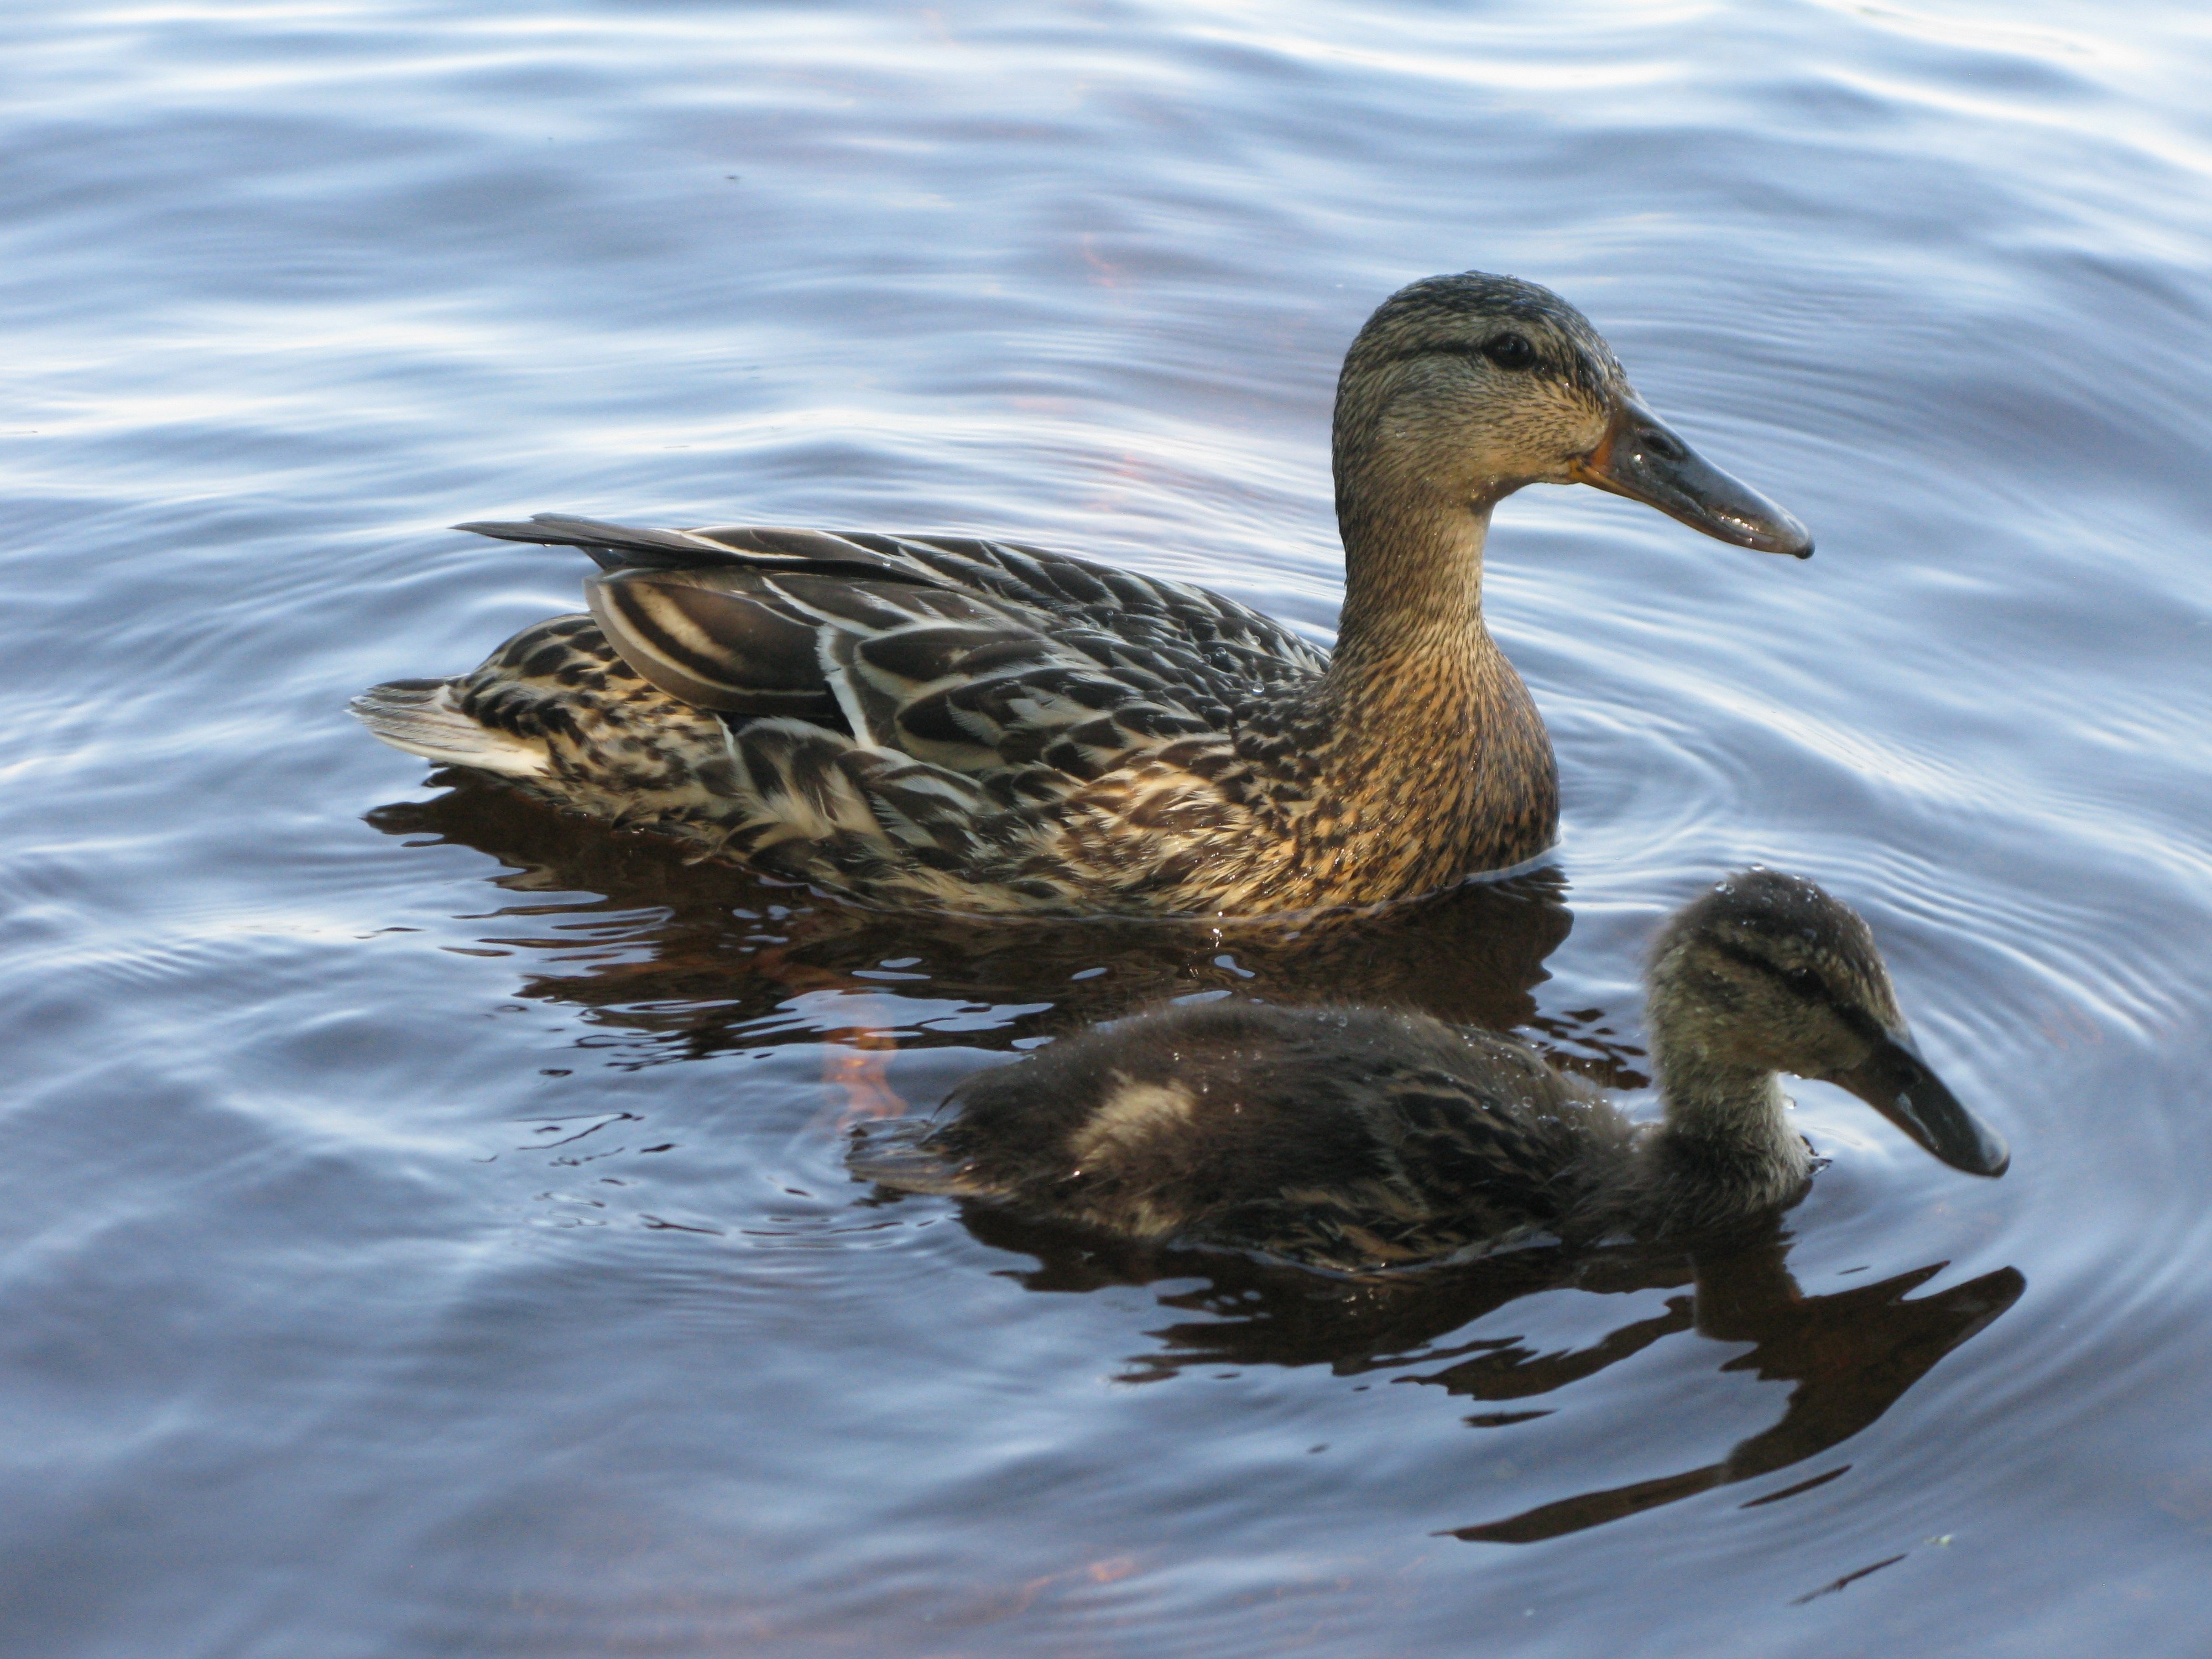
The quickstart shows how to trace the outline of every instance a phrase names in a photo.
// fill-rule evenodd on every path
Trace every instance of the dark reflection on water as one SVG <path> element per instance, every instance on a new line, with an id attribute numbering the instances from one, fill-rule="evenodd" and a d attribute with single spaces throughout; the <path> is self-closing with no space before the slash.
<path id="1" fill-rule="evenodd" d="M 1555 1501 L 1502 1520 L 1454 1529 L 1457 1538 L 1525 1544 L 1624 1517 L 1718 1486 L 1783 1470 L 1841 1443 L 1869 1426 L 1941 1359 L 1974 1337 L 2014 1305 L 2027 1288 L 2022 1273 L 2007 1267 L 1918 1299 L 1907 1297 L 1949 1264 L 1939 1262 L 1847 1291 L 1807 1297 L 1785 1270 L 1786 1243 L 1778 1241 L 1729 1252 L 1693 1255 L 1694 1294 L 1670 1307 L 1681 1326 L 1658 1320 L 1626 1327 L 1583 1353 L 1524 1361 L 1520 1355 L 1483 1355 L 1425 1379 L 1482 1400 L 1520 1399 L 1559 1385 L 1680 1328 L 1719 1343 L 1753 1343 L 1752 1352 L 1730 1358 L 1720 1368 L 1794 1383 L 1783 1419 L 1705 1467 Z M 1844 1474 L 1846 1465 L 1754 1502 L 1770 1503 L 1808 1491 Z"/>
<path id="2" fill-rule="evenodd" d="M 1513 1410 L 1477 1412 L 1464 1419 L 1475 1429 L 1504 1428 L 1548 1414 L 1547 1397 L 1668 1339 L 1688 1335 L 1734 1351 L 1716 1369 L 1792 1384 L 1781 1419 L 1703 1467 L 1550 1501 L 1503 1519 L 1450 1529 L 1466 1541 L 1528 1544 L 1612 1522 L 1714 1488 L 1779 1472 L 1842 1443 L 1872 1424 L 1939 1361 L 1986 1328 L 2020 1300 L 2027 1282 L 2016 1268 L 2002 1267 L 1920 1298 L 1910 1296 L 1949 1265 L 1940 1261 L 1829 1294 L 1805 1295 L 1786 1267 L 1792 1239 L 1779 1224 L 1686 1249 L 1620 1246 L 1577 1253 L 1542 1246 L 1395 1282 L 1348 1282 L 1212 1253 L 1156 1249 L 1014 1218 L 969 1204 L 962 1218 L 981 1241 L 1038 1259 L 1015 1276 L 1030 1290 L 1064 1292 L 1177 1280 L 1158 1297 L 1162 1307 L 1199 1316 L 1149 1332 L 1160 1348 L 1131 1358 L 1126 1380 L 1143 1382 L 1218 1365 L 1328 1366 L 1338 1376 L 1377 1373 Z M 1519 1335 L 1454 1336 L 1529 1294 L 1571 1289 L 1598 1297 L 1680 1289 L 1659 1313 L 1629 1319 L 1569 1348 L 1534 1352 Z M 1847 1463 L 1753 1501 L 1768 1504 L 1815 1489 L 1846 1472 Z"/>
<path id="3" fill-rule="evenodd" d="M 987 1008 L 1026 1007 L 1025 1034 L 1040 1038 L 1168 996 L 1230 992 L 1293 1001 L 1355 994 L 1536 1035 L 1561 1059 L 1613 1087 L 1640 1087 L 1639 1049 L 1619 1037 L 1599 1009 L 1565 1018 L 1539 1013 L 1533 993 L 1571 927 L 1564 875 L 1548 867 L 1372 916 L 1295 927 L 966 921 L 869 914 L 718 864 L 687 862 L 680 848 L 646 834 L 615 834 L 497 785 L 450 773 L 433 778 L 444 793 L 374 809 L 368 822 L 416 845 L 465 844 L 511 867 L 493 886 L 543 899 L 468 918 L 484 947 L 521 957 L 520 995 L 586 1009 L 597 1023 L 647 1035 L 655 1045 L 635 1064 L 708 1057 L 823 1034 L 775 1018 L 795 995 L 900 988 Z M 1505 1408 L 1469 1414 L 1470 1427 L 1501 1429 L 1549 1414 L 1548 1396 L 1673 1337 L 1721 1345 L 1717 1370 L 1792 1385 L 1780 1419 L 1702 1467 L 1542 1503 L 1505 1518 L 1449 1529 L 1470 1542 L 1527 1543 L 1562 1535 L 1802 1463 L 1858 1434 L 1934 1366 L 2014 1304 L 2027 1280 L 2009 1267 L 1914 1298 L 1948 1264 L 1938 1262 L 1825 1294 L 1805 1295 L 1786 1267 L 1792 1240 L 1780 1224 L 1694 1248 L 1525 1249 L 1465 1267 L 1359 1284 L 1212 1252 L 1162 1250 L 969 1206 L 961 1218 L 979 1243 L 1036 1259 L 1011 1275 L 1032 1291 L 1065 1292 L 1159 1285 L 1158 1305 L 1187 1317 L 1146 1333 L 1156 1346 L 1128 1358 L 1122 1381 L 1146 1383 L 1218 1366 L 1325 1367 L 1339 1377 L 1376 1373 Z M 1678 1289 L 1660 1310 L 1599 1328 L 1566 1347 L 1538 1351 L 1487 1328 L 1520 1297 L 1566 1290 L 1602 1298 Z M 929 1107 L 899 1097 L 866 1056 L 965 1042 L 963 1032 L 919 1024 L 890 1030 L 856 1025 L 826 1079 L 843 1086 L 845 1114 Z M 1753 1501 L 1776 1502 L 1837 1479 L 1847 1464 Z"/>
<path id="4" fill-rule="evenodd" d="M 616 835 L 495 784 L 443 773 L 444 793 L 375 809 L 371 823 L 420 844 L 462 843 L 513 867 L 494 886 L 545 899 L 473 918 L 484 945 L 523 957 L 520 994 L 586 1009 L 595 1020 L 661 1039 L 650 1060 L 692 1059 L 821 1035 L 775 1018 L 794 994 L 898 988 L 1001 1009 L 1050 989 L 1023 1030 L 1041 1037 L 1169 996 L 1228 992 L 1295 1001 L 1355 994 L 1540 1036 L 1560 1058 L 1614 1087 L 1640 1087 L 1637 1049 L 1592 1010 L 1579 1019 L 1539 1014 L 1533 993 L 1571 927 L 1564 875 L 1549 867 L 1374 917 L 1294 927 L 967 921 L 873 915 L 715 863 L 688 863 L 678 848 L 647 835 Z M 1358 1284 L 1215 1253 L 1154 1249 L 967 1206 L 961 1218 L 979 1243 L 1036 1259 L 1011 1276 L 1036 1292 L 1161 1285 L 1158 1305 L 1187 1317 L 1146 1333 L 1156 1346 L 1127 1358 L 1122 1381 L 1146 1383 L 1219 1366 L 1324 1367 L 1340 1377 L 1376 1373 L 1504 1408 L 1468 1415 L 1470 1427 L 1501 1429 L 1549 1414 L 1548 1397 L 1670 1338 L 1719 1345 L 1716 1370 L 1791 1385 L 1780 1419 L 1698 1468 L 1547 1501 L 1500 1519 L 1449 1529 L 1466 1541 L 1530 1544 L 1803 1463 L 1865 1430 L 1943 1357 L 1987 1328 L 2021 1297 L 2027 1280 L 2008 1266 L 1916 1298 L 1946 1262 L 1808 1297 L 1786 1267 L 1792 1240 L 1780 1224 L 1695 1248 L 1524 1249 L 1466 1267 Z M 1520 1297 L 1566 1290 L 1600 1298 L 1673 1290 L 1662 1310 L 1598 1328 L 1568 1347 L 1540 1351 L 1487 1328 Z M 847 1091 L 846 1114 L 929 1107 L 899 1097 L 854 1056 L 966 1042 L 926 1024 L 891 1031 L 856 1026 L 830 1078 Z M 1753 1501 L 1774 1503 L 1838 1479 L 1847 1463 Z"/>

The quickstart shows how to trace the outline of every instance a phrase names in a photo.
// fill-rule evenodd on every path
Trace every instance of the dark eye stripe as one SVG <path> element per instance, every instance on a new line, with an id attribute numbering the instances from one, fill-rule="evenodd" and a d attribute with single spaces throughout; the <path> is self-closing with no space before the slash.
<path id="1" fill-rule="evenodd" d="M 1570 364 L 1563 366 L 1537 349 L 1527 364 L 1512 372 L 1573 386 L 1595 398 L 1602 399 L 1610 395 L 1603 377 L 1596 367 L 1577 353 Z M 1372 361 L 1378 365 L 1434 356 L 1452 356 L 1492 361 L 1482 343 L 1452 341 L 1401 347 Z"/>
<path id="2" fill-rule="evenodd" d="M 1422 356 L 1440 355 L 1487 359 L 1481 344 L 1464 342 L 1449 342 L 1407 347 L 1395 350 L 1380 361 L 1386 362 L 1398 362 Z"/>
<path id="3" fill-rule="evenodd" d="M 1801 1000 L 1820 1003 L 1827 1007 L 1856 1034 L 1870 1042 L 1881 1042 L 1887 1036 L 1880 1019 L 1835 994 L 1822 978 L 1814 973 L 1812 986 L 1801 985 L 1789 974 L 1754 953 L 1720 939 L 1709 938 L 1706 941 L 1718 954 L 1775 981 Z"/>

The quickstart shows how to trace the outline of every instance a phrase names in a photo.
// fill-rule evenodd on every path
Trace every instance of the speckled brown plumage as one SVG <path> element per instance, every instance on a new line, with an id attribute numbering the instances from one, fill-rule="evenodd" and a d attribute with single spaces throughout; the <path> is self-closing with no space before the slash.
<path id="1" fill-rule="evenodd" d="M 495 772 L 582 811 L 674 831 L 764 869 L 882 905 L 969 912 L 1256 915 L 1376 903 L 1425 892 L 1534 857 L 1554 837 L 1559 800 L 1553 750 L 1532 698 L 1482 622 L 1482 545 L 1494 502 L 1527 482 L 1629 483 L 1709 532 L 1763 546 L 1741 511 L 1723 526 L 1636 481 L 1628 442 L 1680 446 L 1641 411 L 1606 345 L 1574 309 L 1534 285 L 1473 273 L 1414 284 L 1387 301 L 1353 343 L 1339 391 L 1334 454 L 1347 592 L 1334 657 L 1245 606 L 1206 590 L 997 540 L 738 527 L 649 531 L 558 516 L 465 527 L 502 538 L 584 548 L 602 568 L 586 586 L 592 611 L 527 629 L 469 676 L 376 687 L 355 706 L 378 737 L 435 760 Z"/>
<path id="2" fill-rule="evenodd" d="M 1793 1200 L 1813 1170 L 1809 1148 L 1787 1123 L 1778 1072 L 1822 1077 L 1855 1091 L 1946 1163 L 1986 1176 L 2003 1170 L 2004 1143 L 1956 1101 L 1917 1054 L 1864 921 L 1808 881 L 1756 869 L 1730 878 L 1680 913 L 1661 934 L 1648 971 L 1652 1043 L 1666 1113 L 1658 1125 L 1633 1125 L 1594 1087 L 1519 1042 L 1407 1013 L 1346 1007 L 1297 1010 L 1236 1002 L 1164 1008 L 1073 1037 L 963 1082 L 938 1119 L 862 1130 L 849 1153 L 855 1175 L 896 1189 L 960 1196 L 1146 1241 L 1233 1249 L 1352 1273 L 1464 1260 L 1540 1234 L 1572 1243 L 1706 1231 L 1742 1224 Z"/>

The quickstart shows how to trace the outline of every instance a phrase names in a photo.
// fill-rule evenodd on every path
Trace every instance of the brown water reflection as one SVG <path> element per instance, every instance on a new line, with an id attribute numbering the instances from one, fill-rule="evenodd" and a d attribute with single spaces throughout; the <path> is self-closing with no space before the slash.
<path id="1" fill-rule="evenodd" d="M 901 1014 L 903 996 L 1014 1012 L 1034 1036 L 1115 1016 L 1161 996 L 1219 992 L 1291 1000 L 1346 994 L 1401 1002 L 1462 1021 L 1529 1030 L 1561 1058 L 1616 1087 L 1640 1086 L 1637 1048 L 1617 1036 L 1601 1011 L 1547 1017 L 1532 994 L 1572 925 L 1565 876 L 1547 867 L 1346 927 L 1200 927 L 1109 922 L 978 922 L 862 912 L 720 864 L 688 865 L 678 848 L 646 835 L 615 835 L 496 786 L 449 774 L 448 793 L 378 809 L 370 821 L 387 834 L 465 844 L 512 866 L 494 885 L 540 898 L 477 916 L 484 948 L 525 957 L 520 995 L 588 1009 L 595 1024 L 636 1032 L 653 1045 L 640 1064 L 823 1037 L 823 1024 L 784 1016 L 794 996 L 823 991 L 893 993 L 863 1005 L 896 1024 L 840 1030 L 830 1084 L 842 1086 L 846 1115 L 927 1109 L 890 1088 L 880 1065 L 892 1050 L 973 1042 Z M 1495 1407 L 1466 1416 L 1471 1428 L 1498 1430 L 1551 1414 L 1559 1392 L 1669 1339 L 1718 1344 L 1711 1369 L 1792 1384 L 1781 1419 L 1709 1463 L 1571 1496 L 1451 1531 L 1468 1541 L 1521 1543 L 1557 1537 L 1807 1462 L 1869 1427 L 1935 1365 L 2013 1307 L 2027 1281 L 2009 1266 L 1921 1298 L 1910 1295 L 1948 1265 L 1939 1261 L 1844 1291 L 1806 1296 L 1787 1267 L 1794 1238 L 1780 1223 L 1690 1249 L 1623 1246 L 1576 1254 L 1544 1247 L 1397 1281 L 1352 1283 L 1218 1253 L 1163 1250 L 967 1206 L 961 1218 L 980 1242 L 1036 1261 L 1012 1276 L 1039 1293 L 1149 1285 L 1176 1320 L 1149 1333 L 1158 1346 L 1128 1357 L 1121 1381 L 1153 1382 L 1205 1367 L 1326 1367 L 1336 1376 L 1380 1374 Z M 1603 1297 L 1671 1291 L 1664 1304 L 1556 1350 L 1538 1352 L 1492 1322 L 1521 1297 L 1561 1290 Z M 1826 1484 L 1846 1464 L 1751 1501 L 1761 1504 Z"/>
<path id="2" fill-rule="evenodd" d="M 1352 1283 L 1210 1253 L 1160 1250 L 1016 1219 L 971 1205 L 963 1218 L 979 1240 L 1038 1259 L 1018 1277 L 1031 1290 L 1062 1292 L 1203 1277 L 1199 1286 L 1163 1291 L 1160 1305 L 1196 1316 L 1152 1331 L 1160 1350 L 1131 1357 L 1123 1381 L 1151 1382 L 1204 1366 L 1325 1365 L 1340 1376 L 1375 1372 L 1510 1409 L 1468 1414 L 1469 1427 L 1496 1430 L 1551 1414 L 1547 1398 L 1670 1338 L 1689 1336 L 1723 1346 L 1716 1370 L 1793 1384 L 1781 1419 L 1712 1462 L 1677 1473 L 1576 1494 L 1450 1533 L 1467 1541 L 1528 1544 L 1618 1520 L 1717 1487 L 1772 1474 L 1819 1455 L 1870 1426 L 1940 1361 L 1990 1327 L 2022 1297 L 2027 1279 L 2009 1266 L 1918 1299 L 1909 1295 L 1949 1265 L 1939 1261 L 1844 1291 L 1807 1297 L 1786 1265 L 1794 1238 L 1780 1223 L 1684 1250 L 1627 1246 L 1573 1253 L 1547 1246 L 1395 1283 Z M 1679 1289 L 1659 1314 L 1636 1316 L 1571 1348 L 1538 1352 L 1512 1334 L 1451 1339 L 1529 1294 L 1571 1289 L 1598 1297 Z M 1752 1508 L 1814 1489 L 1847 1471 L 1847 1462 L 1750 1502 Z"/>
<path id="3" fill-rule="evenodd" d="M 1937 1362 L 1983 1331 L 2016 1303 L 2027 1287 L 2024 1275 L 2008 1266 L 1918 1300 L 1907 1296 L 1948 1265 L 1940 1261 L 1845 1291 L 1805 1297 L 1786 1269 L 1787 1240 L 1692 1255 L 1692 1296 L 1670 1301 L 1671 1319 L 1626 1327 L 1581 1354 L 1523 1360 L 1516 1354 L 1482 1354 L 1425 1379 L 1482 1400 L 1522 1397 L 1532 1389 L 1548 1390 L 1686 1326 L 1709 1340 L 1755 1345 L 1718 1368 L 1794 1383 L 1782 1419 L 1705 1466 L 1607 1490 L 1577 1494 L 1496 1521 L 1454 1529 L 1455 1537 L 1475 1541 L 1529 1543 L 1630 1516 L 1704 1491 L 1785 1469 L 1845 1441 L 1873 1424 Z M 1763 1504 L 1808 1491 L 1844 1473 L 1847 1463 L 1752 1503 Z"/>

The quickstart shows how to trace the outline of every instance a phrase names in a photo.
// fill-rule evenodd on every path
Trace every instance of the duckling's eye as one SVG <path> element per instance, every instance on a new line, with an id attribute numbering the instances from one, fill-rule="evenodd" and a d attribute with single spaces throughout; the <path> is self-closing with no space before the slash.
<path id="1" fill-rule="evenodd" d="M 1785 981 L 1798 994 L 1810 998 L 1825 994 L 1825 984 L 1817 972 L 1806 967 L 1786 971 L 1783 975 Z"/>
<path id="2" fill-rule="evenodd" d="M 1536 353 L 1530 342 L 1520 333 L 1508 331 L 1494 336 L 1480 346 L 1483 355 L 1498 366 L 1510 370 L 1524 369 L 1534 362 Z"/>

